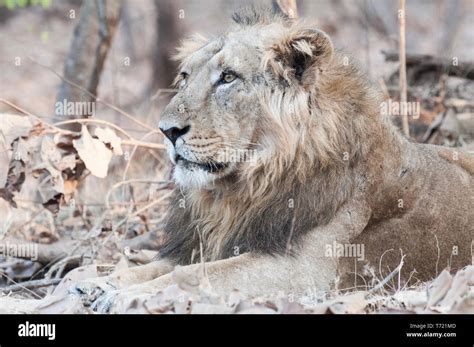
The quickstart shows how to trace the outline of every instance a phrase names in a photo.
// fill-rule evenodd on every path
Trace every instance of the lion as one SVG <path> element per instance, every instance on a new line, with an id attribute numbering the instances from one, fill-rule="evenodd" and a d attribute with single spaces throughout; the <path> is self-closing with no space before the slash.
<path id="1" fill-rule="evenodd" d="M 431 279 L 444 268 L 459 269 L 471 262 L 474 227 L 474 159 L 455 149 L 412 143 L 397 130 L 388 117 L 380 113 L 381 95 L 356 65 L 335 48 L 329 36 L 306 22 L 291 20 L 261 12 L 245 11 L 234 15 L 235 24 L 224 36 L 210 39 L 197 35 L 183 42 L 176 57 L 180 62 L 180 71 L 175 82 L 178 91 L 162 113 L 159 126 L 165 136 L 169 157 L 174 166 L 173 178 L 176 185 L 164 230 L 167 236 L 157 261 L 76 285 L 73 291 L 86 296 L 98 310 L 107 311 L 122 299 L 156 292 L 172 283 L 172 271 L 178 264 L 185 273 L 197 272 L 204 262 L 206 275 L 213 289 L 224 296 L 236 288 L 251 298 L 281 294 L 302 298 L 309 293 L 323 293 L 336 286 L 340 289 L 368 288 L 369 274 L 381 275 L 380 282 L 391 272 L 398 274 L 403 282 Z"/>

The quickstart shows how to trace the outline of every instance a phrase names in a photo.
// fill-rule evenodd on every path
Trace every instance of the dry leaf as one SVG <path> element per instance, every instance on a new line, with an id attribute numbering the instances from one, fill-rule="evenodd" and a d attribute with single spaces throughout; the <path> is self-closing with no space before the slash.
<path id="1" fill-rule="evenodd" d="M 191 312 L 193 314 L 229 314 L 234 313 L 235 309 L 224 305 L 209 304 L 203 303 L 195 303 L 192 305 Z"/>
<path id="2" fill-rule="evenodd" d="M 109 128 L 97 128 L 95 131 L 95 136 L 97 136 L 99 140 L 106 144 L 109 144 L 113 151 L 113 154 L 118 156 L 123 155 L 123 152 L 121 146 L 121 142 L 122 142 L 121 138 L 117 136 L 113 130 Z"/>
<path id="3" fill-rule="evenodd" d="M 63 171 L 67 169 L 69 169 L 73 170 L 76 166 L 76 154 L 72 154 L 64 156 L 60 160 L 58 164 L 57 162 L 56 168 L 61 171 Z"/>
<path id="4" fill-rule="evenodd" d="M 101 265 L 92 264 L 91 265 L 87 265 L 76 268 L 68 272 L 65 276 L 53 291 L 53 295 L 62 296 L 67 295 L 69 290 L 73 283 L 92 278 L 95 278 L 101 276 L 98 270 Z"/>
<path id="5" fill-rule="evenodd" d="M 464 300 L 464 297 L 468 294 L 470 289 L 468 285 L 474 285 L 474 266 L 470 265 L 463 269 L 458 271 L 453 279 L 451 287 L 440 304 L 439 305 L 441 308 L 450 309 Z"/>
<path id="6" fill-rule="evenodd" d="M 76 140 L 73 140 L 73 146 L 77 151 L 79 156 L 83 161 L 86 167 L 91 173 L 93 175 L 100 178 L 105 178 L 107 175 L 108 167 L 112 157 L 112 151 L 107 148 L 105 144 L 101 141 L 92 137 L 87 129 L 87 127 L 83 126 L 81 131 L 82 135 L 80 139 Z"/>
<path id="7" fill-rule="evenodd" d="M 366 308 L 368 303 L 365 297 L 367 293 L 363 292 L 358 292 L 341 297 L 336 300 L 329 306 L 329 310 L 333 313 L 338 314 L 351 314 L 364 313 L 364 309 Z"/>
<path id="8" fill-rule="evenodd" d="M 413 310 L 417 310 L 424 309 L 428 300 L 426 291 L 418 290 L 405 290 L 397 292 L 392 296 L 397 302 L 402 304 L 409 309 Z"/>
<path id="9" fill-rule="evenodd" d="M 0 314 L 32 314 L 37 313 L 37 307 L 42 301 L 31 299 L 21 299 L 5 296 L 0 295 Z"/>
<path id="10" fill-rule="evenodd" d="M 36 308 L 36 313 L 43 314 L 80 314 L 91 313 L 91 310 L 85 307 L 84 306 L 79 296 L 68 295 L 66 296 L 56 296 L 52 295 L 46 297 L 38 302 L 40 303 Z"/>
<path id="11" fill-rule="evenodd" d="M 128 260 L 137 264 L 145 264 L 149 263 L 155 259 L 156 259 L 157 255 L 158 255 L 158 251 L 147 250 L 145 249 L 140 250 L 130 249 L 129 247 L 125 247 L 124 250 L 124 254 L 127 259 Z"/>
<path id="12" fill-rule="evenodd" d="M 445 268 L 440 275 L 436 278 L 428 288 L 429 297 L 427 307 L 435 306 L 441 299 L 443 299 L 451 286 L 452 282 L 452 277 L 450 273 Z"/>
<path id="13" fill-rule="evenodd" d="M 0 114 L 0 142 L 4 142 L 4 146 L 0 147 L 9 147 L 12 142 L 18 137 L 27 136 L 29 132 L 33 126 L 32 122 L 28 116 L 24 116 L 8 114 Z"/>
<path id="14" fill-rule="evenodd" d="M 20 192 L 22 186 L 25 181 L 26 176 L 25 171 L 25 162 L 21 159 L 25 156 L 18 154 L 14 155 L 10 162 L 7 176 L 7 180 L 4 187 L 0 189 L 0 197 L 10 203 L 10 205 L 16 208 L 18 206 L 14 200 L 14 192 Z M 18 149 L 20 146 L 21 142 L 18 140 L 13 143 L 13 149 L 14 153 L 19 153 Z"/>

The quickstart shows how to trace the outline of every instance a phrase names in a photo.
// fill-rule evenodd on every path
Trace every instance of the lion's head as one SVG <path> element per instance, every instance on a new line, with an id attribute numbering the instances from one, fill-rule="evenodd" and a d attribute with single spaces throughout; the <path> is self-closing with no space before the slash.
<path id="1" fill-rule="evenodd" d="M 349 59 L 336 51 L 329 37 L 309 24 L 251 11 L 233 16 L 237 23 L 227 34 L 212 40 L 197 36 L 183 43 L 177 56 L 181 69 L 176 81 L 178 91 L 164 111 L 159 126 L 165 135 L 170 157 L 175 165 L 174 178 L 180 188 L 166 228 L 170 234 L 176 231 L 162 253 L 190 259 L 185 249 L 195 247 L 194 229 L 199 229 L 212 260 L 229 256 L 237 246 L 241 251 L 284 250 L 290 233 L 294 239 L 316 225 L 327 223 L 349 194 L 353 186 L 350 170 L 373 147 L 372 140 L 380 129 L 377 98 L 363 76 Z M 176 203 L 181 199 L 190 203 Z"/>
<path id="2" fill-rule="evenodd" d="M 173 177 L 180 186 L 211 188 L 227 177 L 235 178 L 246 166 L 269 160 L 291 160 L 307 136 L 311 136 L 309 128 L 322 128 L 317 135 L 319 161 L 323 161 L 339 135 L 334 127 L 337 119 L 327 121 L 321 118 L 326 116 L 318 113 L 319 104 L 318 90 L 324 87 L 330 90 L 331 86 L 325 86 L 334 55 L 333 44 L 326 34 L 310 26 L 300 23 L 292 23 L 283 19 L 241 14 L 235 17 L 238 24 L 222 37 L 208 39 L 198 36 L 184 42 L 177 57 L 181 62 L 176 84 L 178 92 L 163 112 L 160 127 L 166 137 L 170 158 L 176 166 Z"/>

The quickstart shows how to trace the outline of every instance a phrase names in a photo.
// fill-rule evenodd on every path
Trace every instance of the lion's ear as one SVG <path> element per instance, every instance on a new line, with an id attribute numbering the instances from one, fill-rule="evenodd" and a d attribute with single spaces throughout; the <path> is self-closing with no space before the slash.
<path id="1" fill-rule="evenodd" d="M 332 42 L 326 33 L 315 29 L 311 30 L 307 29 L 294 32 L 282 39 L 272 47 L 273 57 L 285 78 L 292 77 L 299 81 L 304 87 L 313 83 L 318 70 L 323 70 L 332 57 L 334 49 Z"/>

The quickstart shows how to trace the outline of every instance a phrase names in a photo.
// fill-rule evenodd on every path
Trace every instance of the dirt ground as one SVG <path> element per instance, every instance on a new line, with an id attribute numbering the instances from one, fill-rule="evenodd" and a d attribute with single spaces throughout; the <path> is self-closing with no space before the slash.
<path id="1" fill-rule="evenodd" d="M 0 198 L 0 241 L 13 243 L 32 242 L 43 258 L 0 256 L 0 313 L 23 312 L 56 313 L 87 313 L 92 311 L 67 296 L 67 283 L 89 276 L 105 274 L 112 269 L 147 263 L 154 258 L 160 239 L 160 229 L 167 207 L 167 195 L 169 191 L 170 164 L 162 149 L 140 148 L 135 150 L 133 146 L 127 149 L 125 155 L 113 157 L 106 178 L 87 176 L 56 216 L 45 208 L 37 189 L 38 179 L 28 175 L 20 193 L 15 194 L 16 208 Z M 307 303 L 295 303 L 287 298 L 259 298 L 251 300 L 234 293 L 228 298 L 216 297 L 201 277 L 195 287 L 189 288 L 178 280 L 166 291 L 124 308 L 122 312 L 135 313 L 191 312 L 196 313 L 314 313 L 433 312 L 474 313 L 474 267 L 469 267 L 457 274 L 442 272 L 436 280 L 407 287 L 395 281 L 386 288 L 349 293 L 334 292 L 321 296 L 308 297 Z M 38 7 L 17 8 L 6 16 L 4 7 L 0 12 L 0 98 L 20 107 L 48 123 L 52 123 L 56 98 L 62 80 L 54 72 L 62 74 L 77 21 L 80 1 L 52 1 L 52 7 L 45 9 Z M 98 90 L 100 98 L 127 112 L 151 127 L 156 128 L 161 110 L 168 100 L 169 94 L 158 94 L 153 88 L 153 55 L 156 45 L 156 9 L 152 0 L 128 0 L 105 64 Z M 398 51 L 397 1 L 360 1 L 300 0 L 298 4 L 301 16 L 327 32 L 338 47 L 356 58 L 374 82 L 391 97 L 398 98 L 397 62 L 387 62 L 381 51 Z M 474 152 L 474 81 L 452 76 L 443 81 L 441 73 L 415 82 L 409 86 L 409 95 L 423 104 L 420 120 L 411 120 L 411 130 L 415 141 L 457 146 Z M 449 60 L 455 57 L 461 61 L 474 61 L 474 0 L 444 1 L 417 1 L 407 2 L 407 52 L 432 55 Z M 184 10 L 183 35 L 195 32 L 217 36 L 229 27 L 233 10 L 252 1 L 208 0 L 179 0 L 178 8 Z M 164 142 L 160 134 L 145 135 L 150 131 L 108 107 L 98 103 L 96 117 L 119 126 L 136 139 L 158 144 Z M 6 183 L 12 153 L 8 144 L 0 141 L 0 188 Z M 0 114 L 18 114 L 18 110 L 0 102 Z M 446 101 L 465 101 L 450 107 Z M 155 236 L 151 242 L 148 236 L 151 231 Z M 70 18 L 71 10 L 75 11 L 76 17 Z M 130 57 L 130 64 L 123 64 Z"/>

